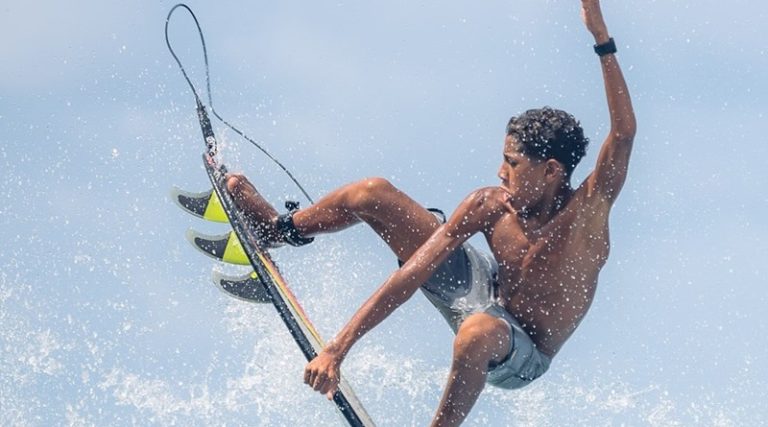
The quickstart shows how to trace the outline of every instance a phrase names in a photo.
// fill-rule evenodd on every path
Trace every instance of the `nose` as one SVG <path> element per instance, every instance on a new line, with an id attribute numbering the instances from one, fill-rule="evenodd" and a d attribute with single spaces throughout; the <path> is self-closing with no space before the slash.
<path id="1" fill-rule="evenodd" d="M 505 170 L 505 168 L 503 164 L 502 164 L 497 173 L 497 177 L 503 181 L 505 182 L 508 180 L 508 176 Z"/>

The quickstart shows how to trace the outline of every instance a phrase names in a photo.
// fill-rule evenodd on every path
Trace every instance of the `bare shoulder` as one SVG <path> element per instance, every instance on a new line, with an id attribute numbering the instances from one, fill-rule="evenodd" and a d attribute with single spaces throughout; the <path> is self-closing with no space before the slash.
<path id="1" fill-rule="evenodd" d="M 595 221 L 602 222 L 606 221 L 613 205 L 613 200 L 606 197 L 601 193 L 593 189 L 588 183 L 589 177 L 576 189 L 568 205 L 568 210 L 574 213 L 579 217 Z"/>
<path id="2" fill-rule="evenodd" d="M 451 217 L 448 222 L 449 225 L 462 230 L 474 232 L 485 230 L 491 227 L 505 214 L 513 212 L 509 202 L 510 194 L 505 190 L 500 187 L 485 187 L 474 191 L 465 198 Z"/>
<path id="3" fill-rule="evenodd" d="M 511 208 L 509 201 L 510 195 L 507 191 L 500 187 L 484 187 L 474 191 L 467 196 L 461 204 L 466 210 L 486 213 L 495 212 L 508 212 Z"/>

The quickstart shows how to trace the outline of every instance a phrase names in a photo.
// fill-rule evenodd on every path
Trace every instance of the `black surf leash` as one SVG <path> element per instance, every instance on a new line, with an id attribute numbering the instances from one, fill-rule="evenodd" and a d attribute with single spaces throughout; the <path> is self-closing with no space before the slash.
<path id="1" fill-rule="evenodd" d="M 308 200 L 311 204 L 315 203 L 311 197 L 289 170 L 263 147 L 227 121 L 218 114 L 213 105 L 210 78 L 209 65 L 206 45 L 201 27 L 197 18 L 191 9 L 186 4 L 180 3 L 169 10 L 165 25 L 165 40 L 168 48 L 171 54 L 177 63 L 195 98 L 198 110 L 198 115 L 202 123 L 208 121 L 205 111 L 205 107 L 194 85 L 188 75 L 180 60 L 174 51 L 169 40 L 168 29 L 171 17 L 175 10 L 180 7 L 186 9 L 193 18 L 199 34 L 202 46 L 205 67 L 206 83 L 206 87 L 208 98 L 208 106 L 215 117 L 225 125 L 257 148 L 285 172 Z M 216 155 L 216 147 L 210 142 L 208 145 L 209 154 Z M 205 135 L 208 143 L 208 135 Z M 210 141 L 214 141 L 212 137 Z"/>

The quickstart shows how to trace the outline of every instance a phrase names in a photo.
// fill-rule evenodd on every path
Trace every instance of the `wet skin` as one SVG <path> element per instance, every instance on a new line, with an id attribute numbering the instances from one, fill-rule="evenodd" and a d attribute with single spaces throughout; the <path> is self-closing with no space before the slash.
<path id="1" fill-rule="evenodd" d="M 564 186 L 557 196 L 563 201 L 543 206 L 544 188 L 532 180 L 545 174 L 547 165 L 523 155 L 513 138 L 508 137 L 505 143 L 505 159 L 499 172 L 502 182 L 501 189 L 509 194 L 508 202 L 513 209 L 498 218 L 493 226 L 484 231 L 488 243 L 499 265 L 499 291 L 502 304 L 517 320 L 543 353 L 554 356 L 578 325 L 592 303 L 600 270 L 606 262 L 609 252 L 608 216 L 611 204 L 597 195 L 589 195 L 587 181 L 574 191 Z M 492 193 L 500 190 L 488 189 Z"/>
<path id="2" fill-rule="evenodd" d="M 353 344 L 410 298 L 452 251 L 474 234 L 483 233 L 500 267 L 499 279 L 501 303 L 516 319 L 542 352 L 553 357 L 577 327 L 592 304 L 599 273 L 609 254 L 608 216 L 624 183 L 636 129 L 635 118 L 627 87 L 615 56 L 610 54 L 599 57 L 610 115 L 610 130 L 600 150 L 595 168 L 578 188 L 572 189 L 563 165 L 553 159 L 537 160 L 524 155 L 518 141 L 508 135 L 504 142 L 503 161 L 498 173 L 500 186 L 479 189 L 468 196 L 445 223 L 440 225 L 427 210 L 382 178 L 367 179 L 335 190 L 313 205 L 294 214 L 293 219 L 297 231 L 305 236 L 338 231 L 360 222 L 367 223 L 405 264 L 391 275 L 362 305 L 337 335 L 305 369 L 305 382 L 314 389 L 331 397 L 339 382 L 341 363 Z M 452 367 L 432 425 L 458 425 L 466 417 L 484 386 L 489 363 L 502 360 L 510 349 L 509 330 L 503 321 L 483 313 L 476 313 L 469 316 L 460 327 L 454 341 Z M 265 236 L 279 238 L 274 229 L 276 212 L 241 175 L 229 177 L 228 187 L 242 208 L 249 212 L 255 221 L 263 224 Z M 608 35 L 598 0 L 581 0 L 583 21 L 597 44 L 607 43 Z"/>
<path id="3" fill-rule="evenodd" d="M 341 362 L 353 344 L 412 296 L 450 252 L 474 234 L 483 233 L 500 267 L 498 280 L 501 303 L 517 320 L 542 352 L 553 357 L 578 325 L 592 303 L 598 275 L 608 256 L 608 213 L 625 179 L 632 139 L 619 140 L 611 136 L 601 149 L 597 167 L 577 190 L 570 189 L 563 166 L 554 160 L 536 160 L 524 155 L 516 140 L 508 135 L 504 141 L 503 161 L 498 173 L 502 185 L 480 189 L 467 196 L 444 225 L 439 225 L 433 215 L 385 180 L 374 178 L 347 185 L 328 194 L 315 204 L 294 214 L 296 229 L 305 236 L 338 231 L 364 221 L 375 230 L 405 264 L 391 275 L 361 307 L 339 333 L 305 369 L 305 382 L 330 398 L 339 380 Z M 448 383 L 434 421 L 435 425 L 454 425 L 466 415 L 483 387 L 489 362 L 498 362 L 507 355 L 510 345 L 508 327 L 500 320 L 481 312 L 469 317 L 459 330 L 454 342 L 454 358 Z M 227 184 L 237 203 L 268 229 L 273 229 L 276 212 L 242 175 L 231 175 Z"/>

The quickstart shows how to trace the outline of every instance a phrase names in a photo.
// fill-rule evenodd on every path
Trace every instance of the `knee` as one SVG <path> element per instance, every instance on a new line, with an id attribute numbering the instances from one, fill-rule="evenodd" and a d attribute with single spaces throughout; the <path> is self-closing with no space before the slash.
<path id="1" fill-rule="evenodd" d="M 491 361 L 500 357 L 509 347 L 509 329 L 505 322 L 497 318 L 484 313 L 477 313 L 466 319 L 459 328 L 454 341 L 454 360 L 469 364 L 479 364 L 485 367 Z"/>
<path id="2" fill-rule="evenodd" d="M 377 208 L 382 202 L 387 199 L 387 196 L 398 191 L 387 179 L 379 177 L 373 177 L 361 180 L 350 186 L 347 199 L 348 207 L 356 211 L 364 211 Z"/>

